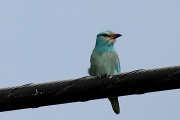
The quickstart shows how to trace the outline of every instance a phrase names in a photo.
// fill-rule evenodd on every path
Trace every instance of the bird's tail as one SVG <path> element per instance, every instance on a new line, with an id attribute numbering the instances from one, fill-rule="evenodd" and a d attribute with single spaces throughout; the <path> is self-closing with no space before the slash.
<path id="1" fill-rule="evenodd" d="M 119 114 L 120 113 L 120 109 L 118 99 L 118 97 L 112 97 L 107 99 L 111 100 L 110 101 L 113 109 L 116 114 Z"/>

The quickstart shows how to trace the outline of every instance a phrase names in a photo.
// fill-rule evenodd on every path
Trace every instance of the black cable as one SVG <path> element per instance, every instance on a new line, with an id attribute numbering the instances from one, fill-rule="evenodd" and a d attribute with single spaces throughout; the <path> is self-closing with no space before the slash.
<path id="1" fill-rule="evenodd" d="M 180 66 L 174 66 L 172 67 L 168 67 L 155 69 L 143 70 L 138 70 L 114 75 L 110 78 L 103 78 L 101 79 L 94 77 L 89 76 L 77 79 L 65 80 L 58 81 L 38 84 L 33 84 L 33 83 L 15 87 L 3 88 L 0 89 L 0 112 L 5 111 L 21 109 L 28 108 L 33 108 L 50 105 L 59 104 L 82 101 L 86 101 L 96 99 L 106 98 L 114 96 L 122 96 L 136 94 L 141 94 L 151 92 L 167 90 L 180 88 Z"/>

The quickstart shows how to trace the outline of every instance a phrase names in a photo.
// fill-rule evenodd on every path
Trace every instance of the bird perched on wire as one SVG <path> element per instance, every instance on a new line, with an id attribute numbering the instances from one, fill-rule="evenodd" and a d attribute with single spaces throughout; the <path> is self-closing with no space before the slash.
<path id="1" fill-rule="evenodd" d="M 107 78 L 114 74 L 120 73 L 120 62 L 117 54 L 113 46 L 115 42 L 118 37 L 122 36 L 121 34 L 117 34 L 112 31 L 108 30 L 103 32 L 102 32 L 98 34 L 97 35 L 95 47 L 91 55 L 90 62 L 91 64 L 89 69 L 88 72 L 90 76 L 96 76 L 100 78 L 106 77 Z M 120 112 L 119 104 L 118 99 L 118 97 L 112 97 L 108 98 L 110 101 L 113 109 L 116 114 L 119 114 Z"/>

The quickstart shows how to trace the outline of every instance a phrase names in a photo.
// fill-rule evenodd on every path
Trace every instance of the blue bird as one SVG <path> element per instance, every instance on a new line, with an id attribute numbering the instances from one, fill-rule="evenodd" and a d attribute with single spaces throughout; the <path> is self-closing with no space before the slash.
<path id="1" fill-rule="evenodd" d="M 118 37 L 122 36 L 121 34 L 117 34 L 112 31 L 108 30 L 103 32 L 102 32 L 98 34 L 97 35 L 95 47 L 91 55 L 90 62 L 91 64 L 89 69 L 88 72 L 90 76 L 96 76 L 100 78 L 105 77 L 109 78 L 110 76 L 115 74 L 120 73 L 120 63 L 119 58 L 113 46 L 115 42 Z M 110 101 L 113 109 L 116 114 L 119 114 L 120 112 L 119 104 L 118 99 L 118 97 L 112 97 L 108 98 Z"/>

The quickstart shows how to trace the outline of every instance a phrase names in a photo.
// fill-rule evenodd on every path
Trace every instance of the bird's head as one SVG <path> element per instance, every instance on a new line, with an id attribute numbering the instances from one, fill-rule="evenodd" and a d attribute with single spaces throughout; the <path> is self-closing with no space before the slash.
<path id="1" fill-rule="evenodd" d="M 108 30 L 106 31 L 104 31 L 98 34 L 97 33 L 96 46 L 97 44 L 102 45 L 114 45 L 114 44 L 116 40 L 116 38 L 121 37 L 119 36 L 123 36 L 121 34 L 117 34 L 112 31 Z"/>

